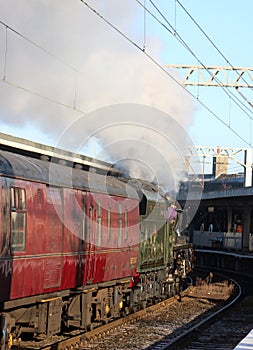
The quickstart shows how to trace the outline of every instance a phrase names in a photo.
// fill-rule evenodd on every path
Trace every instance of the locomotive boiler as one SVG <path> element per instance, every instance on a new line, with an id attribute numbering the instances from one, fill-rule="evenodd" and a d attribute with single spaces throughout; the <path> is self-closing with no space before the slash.
<path id="1" fill-rule="evenodd" d="M 15 340 L 27 334 L 40 339 L 59 334 L 63 331 L 78 329 L 88 330 L 135 311 L 179 292 L 182 284 L 192 267 L 193 251 L 186 239 L 180 236 L 181 242 L 177 241 L 178 219 L 180 210 L 176 202 L 170 203 L 166 197 L 155 185 L 139 180 L 118 178 L 109 174 L 101 174 L 91 169 L 82 169 L 70 162 L 48 161 L 34 156 L 1 150 L 0 156 L 0 350 L 10 349 Z"/>

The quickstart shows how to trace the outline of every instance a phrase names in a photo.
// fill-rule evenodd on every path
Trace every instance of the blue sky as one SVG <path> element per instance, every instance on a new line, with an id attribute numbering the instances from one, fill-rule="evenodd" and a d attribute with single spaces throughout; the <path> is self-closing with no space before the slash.
<path id="1" fill-rule="evenodd" d="M 145 46 L 146 55 L 78 0 L 71 2 L 65 0 L 57 1 L 42 0 L 35 2 L 28 0 L 0 0 L 1 10 L 0 19 L 3 23 L 0 27 L 0 124 L 2 132 L 43 143 L 86 152 L 99 157 L 106 158 L 103 148 L 112 135 L 106 134 L 106 142 L 100 134 L 95 132 L 99 129 L 99 120 L 94 118 L 94 138 L 86 137 L 76 145 L 74 136 L 68 134 L 67 130 L 87 113 L 106 106 L 125 103 L 149 105 L 167 113 L 182 126 L 194 145 L 232 147 L 248 147 L 252 141 L 251 130 L 252 108 L 244 102 L 249 110 L 248 117 L 221 88 L 207 87 L 186 88 L 194 98 L 162 71 L 151 59 L 155 59 L 163 68 L 165 64 L 184 64 L 199 65 L 197 59 L 206 65 L 228 66 L 224 59 L 203 35 L 175 0 L 161 0 L 155 2 L 169 23 L 162 19 L 148 0 L 144 1 L 147 6 L 171 31 L 175 29 L 177 33 L 172 34 L 158 23 L 134 0 L 130 0 L 123 3 L 115 0 L 102 1 L 96 0 L 88 1 L 103 17 L 120 30 L 129 39 L 141 48 Z M 243 0 L 239 3 L 234 0 L 214 0 L 210 2 L 198 0 L 181 0 L 180 2 L 234 67 L 252 66 L 251 26 L 253 5 L 252 0 Z M 194 53 L 195 57 L 176 40 L 179 35 Z M 169 72 L 180 82 L 184 76 L 182 71 Z M 247 88 L 242 91 L 252 100 L 252 91 Z M 198 99 L 210 109 L 218 118 L 208 111 L 199 103 Z M 241 98 L 235 90 L 230 89 L 236 97 Z M 231 129 L 235 130 L 242 138 L 237 137 Z M 86 135 L 93 134 L 91 127 Z"/>
<path id="2" fill-rule="evenodd" d="M 191 49 L 194 53 L 198 60 L 207 66 L 229 66 L 228 62 L 235 67 L 252 67 L 251 22 L 251 16 L 253 4 L 251 1 L 241 1 L 240 4 L 236 1 L 216 1 L 208 2 L 196 1 L 182 1 L 180 2 L 191 15 L 216 46 L 220 52 L 211 44 L 192 21 L 179 4 L 175 5 L 175 1 L 171 1 L 170 11 L 174 6 L 174 12 L 171 16 L 171 22 L 179 34 Z M 240 99 L 240 96 L 235 89 L 229 88 L 225 90 L 233 93 L 235 97 L 228 96 L 221 88 L 213 87 L 199 87 L 189 88 L 188 89 L 213 111 L 224 123 L 228 124 L 247 141 L 245 143 L 234 134 L 215 117 L 196 101 L 195 102 L 197 110 L 194 116 L 193 126 L 190 132 L 195 142 L 199 145 L 209 145 L 211 146 L 220 145 L 224 147 L 249 147 L 248 143 L 252 142 L 250 130 L 252 126 L 249 117 L 233 102 L 232 98 Z M 185 50 L 181 44 L 174 41 L 173 49 L 170 49 L 171 41 L 170 38 L 166 48 L 163 52 L 162 57 L 163 61 L 170 63 L 181 64 L 199 65 L 199 63 L 192 54 Z M 252 91 L 248 88 L 240 90 L 252 101 Z M 252 107 L 242 100 L 250 110 L 248 113 L 252 118 Z M 162 34 L 166 36 L 165 31 Z M 221 56 L 225 56 L 226 60 Z"/>

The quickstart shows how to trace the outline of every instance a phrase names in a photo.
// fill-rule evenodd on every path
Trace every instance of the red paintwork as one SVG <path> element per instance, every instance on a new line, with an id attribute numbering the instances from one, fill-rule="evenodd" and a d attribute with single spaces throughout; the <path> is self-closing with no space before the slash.
<path id="1" fill-rule="evenodd" d="M 139 242 L 139 227 L 138 202 L 133 200 L 127 199 L 122 200 L 121 198 L 108 196 L 100 194 L 87 194 L 87 208 L 91 207 L 96 208 L 97 203 L 100 202 L 102 209 L 102 218 L 101 240 L 100 245 L 96 245 L 98 236 L 98 228 L 97 230 L 98 217 L 97 210 L 93 210 L 92 242 L 87 244 L 87 249 L 88 255 L 86 256 L 87 276 L 87 281 L 90 283 L 96 283 L 102 281 L 106 281 L 131 276 L 135 271 L 137 267 L 137 257 L 138 255 L 137 246 Z M 120 202 L 122 205 L 122 238 L 121 245 L 119 245 L 119 221 L 118 206 Z M 109 239 L 108 238 L 107 214 L 109 207 L 111 210 L 111 229 Z M 125 210 L 129 212 L 128 217 L 132 219 L 128 224 L 128 235 L 125 234 L 126 226 L 124 215 Z M 131 264 L 132 260 L 135 262 Z"/>
<path id="2" fill-rule="evenodd" d="M 88 284 L 113 280 L 133 276 L 136 272 L 138 260 L 139 226 L 138 200 L 115 197 L 104 194 L 92 194 L 79 190 L 67 188 L 51 188 L 41 183 L 19 180 L 14 180 L 15 186 L 26 189 L 27 216 L 26 247 L 25 251 L 15 251 L 12 255 L 9 248 L 0 255 L 0 286 L 5 285 L 4 293 L 0 293 L 0 301 L 9 300 L 56 291 L 68 289 Z M 122 239 L 120 245 L 119 238 L 119 202 L 122 207 Z M 1 226 L 0 237 L 0 244 L 4 246 L 3 237 L 9 237 L 11 232 L 4 232 Z M 111 212 L 111 230 L 108 234 L 108 207 Z M 83 211 L 83 203 L 85 203 L 86 216 Z M 9 247 L 9 242 L 5 242 L 6 247 Z M 40 190 L 40 198 L 38 198 L 38 190 Z M 89 241 L 85 242 L 85 234 Z M 0 208 L 5 204 L 0 202 Z M 100 223 L 101 231 L 97 228 Z M 0 185 L 0 199 L 2 189 Z M 100 202 L 101 209 L 97 206 Z M 0 209 L 0 220 L 2 213 Z M 128 216 L 125 211 L 129 212 Z"/>

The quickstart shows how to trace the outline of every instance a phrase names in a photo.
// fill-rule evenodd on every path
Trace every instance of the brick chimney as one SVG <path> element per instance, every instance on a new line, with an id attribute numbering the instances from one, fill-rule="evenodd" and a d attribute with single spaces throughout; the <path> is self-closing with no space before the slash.
<path id="1" fill-rule="evenodd" d="M 218 145 L 217 150 L 217 155 L 213 157 L 213 174 L 216 180 L 220 175 L 227 175 L 228 171 L 228 156 L 220 154 L 220 148 Z"/>

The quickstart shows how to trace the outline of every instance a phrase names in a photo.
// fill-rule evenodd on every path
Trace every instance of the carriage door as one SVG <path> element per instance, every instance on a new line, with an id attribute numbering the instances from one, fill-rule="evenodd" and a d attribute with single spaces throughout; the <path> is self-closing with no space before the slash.
<path id="1" fill-rule="evenodd" d="M 96 219 L 96 211 L 95 209 L 93 200 L 92 199 L 88 201 L 90 203 L 87 206 L 87 225 L 86 240 L 88 256 L 87 257 L 87 281 L 88 283 L 92 283 L 95 276 L 95 262 L 96 264 L 95 257 L 96 257 L 95 252 L 96 247 L 95 245 Z"/>
<path id="2" fill-rule="evenodd" d="M 60 287 L 61 283 L 62 262 L 63 240 L 63 196 L 61 188 L 50 187 L 46 187 L 46 229 L 46 248 L 47 256 L 45 264 L 44 288 Z"/>

